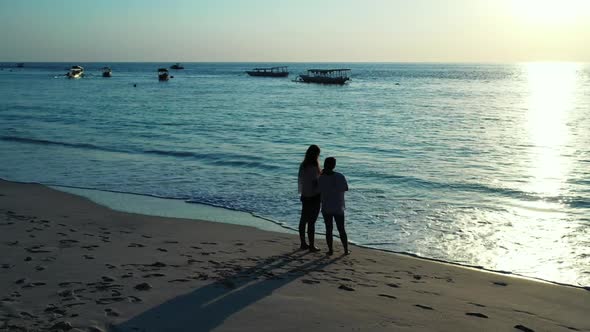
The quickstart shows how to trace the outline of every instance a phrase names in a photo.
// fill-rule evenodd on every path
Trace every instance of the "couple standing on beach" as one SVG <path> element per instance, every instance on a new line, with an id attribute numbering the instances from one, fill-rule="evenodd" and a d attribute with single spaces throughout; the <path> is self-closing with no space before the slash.
<path id="1" fill-rule="evenodd" d="M 345 254 L 349 254 L 347 236 L 344 223 L 345 219 L 344 214 L 345 205 L 344 196 L 345 191 L 348 191 L 348 185 L 345 177 L 340 173 L 334 171 L 336 164 L 336 159 L 332 157 L 325 158 L 324 167 L 322 171 L 319 164 L 320 148 L 316 145 L 311 145 L 307 150 L 303 162 L 300 164 L 298 178 L 298 186 L 301 196 L 302 208 L 299 226 L 299 232 L 301 244 L 301 249 L 307 249 L 313 252 L 321 250 L 315 246 L 315 224 L 321 209 L 326 228 L 326 239 L 328 247 L 328 255 L 333 255 L 333 222 L 335 221 L 345 252 Z M 309 244 L 305 240 L 306 226 Z"/>

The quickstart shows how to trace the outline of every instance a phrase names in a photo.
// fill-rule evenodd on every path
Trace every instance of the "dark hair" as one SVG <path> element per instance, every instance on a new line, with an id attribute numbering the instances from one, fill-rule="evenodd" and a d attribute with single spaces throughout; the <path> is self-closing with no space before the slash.
<path id="1" fill-rule="evenodd" d="M 331 174 L 336 166 L 336 158 L 333 157 L 329 157 L 324 160 L 324 169 L 322 173 L 323 174 Z"/>
<path id="2" fill-rule="evenodd" d="M 300 163 L 300 168 L 304 168 L 309 166 L 313 166 L 317 167 L 319 172 L 319 164 L 318 159 L 320 154 L 320 150 L 319 146 L 315 145 L 310 145 L 306 151 L 304 160 Z"/>

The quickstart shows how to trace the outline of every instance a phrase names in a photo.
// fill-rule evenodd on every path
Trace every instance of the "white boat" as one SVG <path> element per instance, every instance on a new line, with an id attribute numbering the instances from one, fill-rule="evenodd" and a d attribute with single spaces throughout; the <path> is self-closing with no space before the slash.
<path id="1" fill-rule="evenodd" d="M 81 78 L 84 74 L 84 68 L 80 66 L 72 66 L 69 72 L 67 73 L 67 77 L 73 79 Z"/>

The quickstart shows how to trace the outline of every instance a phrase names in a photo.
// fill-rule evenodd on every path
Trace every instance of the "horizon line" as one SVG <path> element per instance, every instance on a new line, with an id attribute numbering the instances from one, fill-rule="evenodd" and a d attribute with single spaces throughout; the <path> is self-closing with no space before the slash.
<path id="1" fill-rule="evenodd" d="M 139 61 L 134 61 L 124 60 L 126 61 L 110 60 L 100 61 L 94 60 L 90 61 L 86 60 L 74 60 L 52 61 L 10 61 L 0 60 L 0 64 L 35 63 L 218 63 L 222 64 L 243 63 L 289 63 L 293 64 L 316 63 L 323 63 L 362 64 L 512 64 L 535 63 L 567 63 L 590 64 L 590 60 L 586 61 L 552 60 L 530 60 L 508 61 L 165 61 L 161 60 Z"/>

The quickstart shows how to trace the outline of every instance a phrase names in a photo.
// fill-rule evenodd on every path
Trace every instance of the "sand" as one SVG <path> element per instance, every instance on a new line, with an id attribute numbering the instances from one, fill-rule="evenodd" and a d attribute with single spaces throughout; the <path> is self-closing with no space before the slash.
<path id="1" fill-rule="evenodd" d="M 341 246 L 336 243 L 334 256 L 298 250 L 298 237 L 288 234 L 268 232 L 249 227 L 183 219 L 165 218 L 118 212 L 98 205 L 84 198 L 54 190 L 41 185 L 0 182 L 0 331 L 9 331 L 382 331 L 590 331 L 590 292 L 585 289 L 558 285 L 352 246 L 352 255 L 343 257 Z"/>

